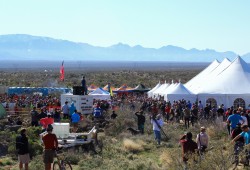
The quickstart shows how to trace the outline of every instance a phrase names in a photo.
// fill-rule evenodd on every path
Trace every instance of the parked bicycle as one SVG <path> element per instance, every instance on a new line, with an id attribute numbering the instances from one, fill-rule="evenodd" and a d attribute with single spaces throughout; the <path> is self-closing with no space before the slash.
<path id="1" fill-rule="evenodd" d="M 58 154 L 59 150 L 57 151 L 55 151 L 55 155 L 56 159 L 53 163 L 53 170 L 72 170 L 72 166 L 71 166 L 70 162 L 69 162 L 66 160 L 65 159 L 63 154 L 62 153 L 63 157 L 60 157 L 62 156 Z"/>

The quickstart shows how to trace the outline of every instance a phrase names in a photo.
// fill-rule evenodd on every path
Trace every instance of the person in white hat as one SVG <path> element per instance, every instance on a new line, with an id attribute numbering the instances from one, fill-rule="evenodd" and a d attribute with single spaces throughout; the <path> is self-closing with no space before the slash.
<path id="1" fill-rule="evenodd" d="M 198 149 L 202 152 L 206 152 L 205 151 L 208 146 L 209 138 L 208 140 L 208 135 L 206 133 L 206 129 L 203 125 L 200 129 L 200 133 L 198 135 L 197 133 L 196 141 L 198 145 Z"/>

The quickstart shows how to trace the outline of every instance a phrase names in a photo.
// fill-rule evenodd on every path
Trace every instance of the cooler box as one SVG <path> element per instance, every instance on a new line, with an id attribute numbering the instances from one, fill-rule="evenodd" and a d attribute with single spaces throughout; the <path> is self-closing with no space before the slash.
<path id="1" fill-rule="evenodd" d="M 54 123 L 52 124 L 53 128 L 53 133 L 56 134 L 57 138 L 67 138 L 69 136 L 70 130 L 70 124 L 68 123 Z"/>

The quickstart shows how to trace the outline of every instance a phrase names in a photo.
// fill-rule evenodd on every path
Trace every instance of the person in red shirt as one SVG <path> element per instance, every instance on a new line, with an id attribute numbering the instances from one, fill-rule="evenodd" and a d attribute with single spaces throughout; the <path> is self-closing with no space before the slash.
<path id="1" fill-rule="evenodd" d="M 55 155 L 55 151 L 58 147 L 58 141 L 56 135 L 52 133 L 53 129 L 53 127 L 50 123 L 47 128 L 47 131 L 48 133 L 42 137 L 42 139 L 44 146 L 44 150 L 43 159 L 45 166 L 45 170 L 51 170 L 51 165 L 53 162 Z"/>
<path id="2" fill-rule="evenodd" d="M 165 108 L 165 112 L 167 121 L 168 122 L 170 117 L 171 105 L 172 104 L 168 103 Z"/>
<path id="3" fill-rule="evenodd" d="M 187 165 L 187 163 L 188 159 L 192 157 L 195 152 L 198 148 L 198 146 L 196 142 L 192 140 L 192 134 L 193 133 L 189 132 L 187 133 L 181 137 L 180 142 L 182 146 L 182 155 L 183 161 L 185 165 L 186 167 Z"/>
<path id="4" fill-rule="evenodd" d="M 53 124 L 54 122 L 54 118 L 52 118 L 50 112 L 49 114 L 48 112 L 47 117 L 40 119 L 40 124 L 42 125 L 43 129 L 44 132 L 49 124 Z"/>

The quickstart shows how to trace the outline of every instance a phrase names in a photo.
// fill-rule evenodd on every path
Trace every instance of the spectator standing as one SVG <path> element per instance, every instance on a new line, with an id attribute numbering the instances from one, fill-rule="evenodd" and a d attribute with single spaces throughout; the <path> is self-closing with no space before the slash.
<path id="1" fill-rule="evenodd" d="M 67 100 L 63 106 L 62 105 L 63 119 L 68 119 L 69 117 L 69 110 L 70 110 L 68 105 L 68 101 Z"/>
<path id="2" fill-rule="evenodd" d="M 110 115 L 111 119 L 116 119 L 117 115 L 113 109 L 111 116 Z"/>
<path id="3" fill-rule="evenodd" d="M 86 83 L 85 76 L 83 76 L 81 83 L 84 90 L 84 95 L 87 95 L 87 88 Z"/>
<path id="4" fill-rule="evenodd" d="M 103 118 L 103 116 L 102 109 L 101 109 L 99 104 L 97 104 L 96 108 L 94 108 L 93 114 L 94 118 Z"/>
<path id="5" fill-rule="evenodd" d="M 183 111 L 184 113 L 184 120 L 186 129 L 189 128 L 190 114 L 190 108 L 189 110 L 188 106 L 186 106 Z"/>
<path id="6" fill-rule="evenodd" d="M 20 170 L 23 168 L 23 164 L 24 164 L 25 170 L 28 170 L 28 166 L 30 159 L 29 150 L 29 146 L 28 139 L 26 135 L 26 129 L 22 128 L 20 132 L 20 137 L 19 135 L 16 139 L 16 147 L 18 154 L 19 166 Z"/>
<path id="7" fill-rule="evenodd" d="M 54 122 L 60 122 L 61 118 L 61 113 L 59 108 L 56 108 L 54 114 Z"/>
<path id="8" fill-rule="evenodd" d="M 77 110 L 75 108 L 74 112 L 71 117 L 73 128 L 73 132 L 76 132 L 78 128 L 78 124 L 80 120 L 80 116 L 78 112 L 77 114 Z"/>
<path id="9" fill-rule="evenodd" d="M 140 134 L 144 134 L 144 128 L 145 120 L 145 116 L 143 114 L 143 110 L 138 111 L 140 112 L 135 112 L 136 117 L 137 115 L 138 122 L 137 120 L 138 128 L 138 130 L 142 133 Z"/>
<path id="10" fill-rule="evenodd" d="M 30 114 L 31 114 L 31 126 L 38 126 L 39 117 L 39 113 L 36 111 L 36 107 L 33 107 L 33 109 Z"/>
<path id="11" fill-rule="evenodd" d="M 199 101 L 198 106 L 198 108 L 199 112 L 204 109 L 203 107 L 203 103 L 202 105 L 201 101 Z"/>
<path id="12" fill-rule="evenodd" d="M 42 108 L 41 109 L 41 113 L 39 115 L 39 120 L 40 120 L 47 117 L 46 108 L 44 107 Z"/>
<path id="13" fill-rule="evenodd" d="M 42 137 L 42 139 L 44 146 L 44 150 L 43 159 L 45 166 L 45 170 L 51 170 L 51 165 L 53 162 L 55 155 L 55 151 L 58 147 L 58 141 L 56 135 L 52 133 L 53 129 L 53 127 L 52 125 L 48 125 L 47 130 L 48 133 Z"/>
<path id="14" fill-rule="evenodd" d="M 75 112 L 76 108 L 74 104 L 74 102 L 72 102 L 70 108 L 69 107 L 70 112 L 69 110 L 69 116 L 71 117 L 74 112 Z"/>

